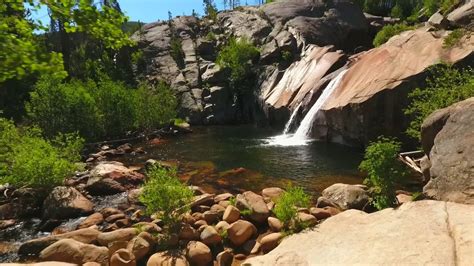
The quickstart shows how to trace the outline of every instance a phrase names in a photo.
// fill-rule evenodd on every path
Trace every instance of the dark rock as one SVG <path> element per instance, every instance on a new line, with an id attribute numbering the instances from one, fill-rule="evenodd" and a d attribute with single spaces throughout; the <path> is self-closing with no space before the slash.
<path id="1" fill-rule="evenodd" d="M 43 217 L 46 219 L 63 219 L 74 218 L 82 215 L 86 215 L 92 213 L 94 207 L 93 203 L 86 198 L 78 191 L 74 188 L 61 186 L 53 189 L 53 190 L 45 200 L 44 204 Z"/>

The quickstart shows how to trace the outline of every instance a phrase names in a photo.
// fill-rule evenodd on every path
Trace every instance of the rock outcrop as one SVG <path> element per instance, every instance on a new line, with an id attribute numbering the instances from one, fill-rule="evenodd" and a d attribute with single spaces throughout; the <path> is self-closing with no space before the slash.
<path id="1" fill-rule="evenodd" d="M 422 126 L 422 139 L 423 149 L 429 158 L 431 167 L 429 168 L 430 180 L 424 188 L 424 192 L 428 197 L 432 197 L 439 200 L 444 200 L 470 204 L 474 204 L 474 162 L 472 158 L 474 158 L 474 98 L 470 98 L 446 108 L 436 111 L 425 120 Z"/>
<path id="2" fill-rule="evenodd" d="M 382 211 L 370 214 L 355 210 L 349 210 L 328 219 L 315 230 L 308 231 L 285 238 L 278 247 L 266 255 L 249 259 L 242 265 L 351 265 L 355 264 L 366 265 L 389 265 L 393 264 L 416 265 L 430 264 L 445 265 L 470 265 L 474 259 L 474 221 L 472 217 L 474 206 L 447 202 L 431 201 L 420 201 L 405 203 L 397 209 L 386 209 Z"/>

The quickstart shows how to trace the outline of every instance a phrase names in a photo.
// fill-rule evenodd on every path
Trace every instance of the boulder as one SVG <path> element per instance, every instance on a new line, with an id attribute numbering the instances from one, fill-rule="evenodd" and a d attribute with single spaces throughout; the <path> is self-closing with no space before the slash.
<path id="1" fill-rule="evenodd" d="M 237 207 L 230 205 L 225 209 L 225 211 L 223 215 L 223 220 L 230 224 L 236 221 L 240 218 L 240 211 Z"/>
<path id="2" fill-rule="evenodd" d="M 448 14 L 447 18 L 450 23 L 455 25 L 457 26 L 468 25 L 473 26 L 474 14 L 474 2 L 470 0 L 464 2 L 466 3 L 457 8 L 450 13 Z"/>
<path id="3" fill-rule="evenodd" d="M 280 240 L 285 236 L 281 233 L 272 233 L 265 236 L 260 240 L 261 248 L 261 249 L 263 253 L 267 253 L 277 247 L 280 242 Z"/>
<path id="4" fill-rule="evenodd" d="M 137 235 L 138 235 L 138 230 L 134 228 L 126 228 L 124 229 L 119 229 L 111 232 L 101 233 L 97 236 L 97 240 L 100 244 L 104 246 L 108 246 L 108 244 L 118 241 L 128 241 L 132 239 Z"/>
<path id="5" fill-rule="evenodd" d="M 179 235 L 179 239 L 182 240 L 198 240 L 200 236 L 199 232 L 195 229 L 189 224 L 183 224 L 180 230 Z"/>
<path id="6" fill-rule="evenodd" d="M 280 220 L 274 217 L 269 217 L 268 220 L 268 224 L 271 230 L 275 232 L 280 232 L 283 228 L 284 225 L 283 224 Z"/>
<path id="7" fill-rule="evenodd" d="M 215 228 L 219 234 L 227 233 L 227 231 L 230 226 L 230 224 L 225 221 L 220 221 L 220 222 L 216 224 Z"/>
<path id="8" fill-rule="evenodd" d="M 230 193 L 221 193 L 223 194 L 216 195 L 214 198 L 215 202 L 219 203 L 219 202 L 228 200 L 234 196 Z"/>
<path id="9" fill-rule="evenodd" d="M 104 219 L 103 215 L 100 213 L 95 213 L 89 216 L 79 224 L 78 229 L 81 229 L 96 225 L 101 225 L 99 224 L 103 223 Z"/>
<path id="10" fill-rule="evenodd" d="M 231 252 L 227 250 L 225 250 L 221 252 L 216 256 L 216 260 L 217 266 L 231 266 L 233 261 L 233 256 Z"/>
<path id="11" fill-rule="evenodd" d="M 369 195 L 367 191 L 362 187 L 358 185 L 351 185 L 338 183 L 331 186 L 322 191 L 322 196 L 335 203 L 337 206 L 343 210 L 352 209 L 357 209 L 361 210 L 368 205 L 369 199 Z"/>
<path id="12" fill-rule="evenodd" d="M 322 208 L 313 207 L 309 209 L 311 215 L 312 215 L 317 218 L 315 219 L 322 220 L 328 218 L 332 216 L 331 214 L 332 213 L 327 210 Z"/>
<path id="13" fill-rule="evenodd" d="M 102 162 L 95 166 L 90 172 L 90 176 L 85 188 L 91 195 L 104 195 L 120 193 L 133 188 L 144 182 L 144 176 L 124 166 L 122 163 L 112 161 L 110 162 Z"/>
<path id="14" fill-rule="evenodd" d="M 39 258 L 44 261 L 57 261 L 81 264 L 88 262 L 95 262 L 103 264 L 107 264 L 109 259 L 108 250 L 106 247 L 99 247 L 94 245 L 81 243 L 81 242 L 71 239 L 62 239 L 49 246 L 42 251 L 41 252 Z"/>
<path id="15" fill-rule="evenodd" d="M 430 180 L 422 190 L 427 196 L 440 200 L 444 200 L 470 204 L 474 204 L 474 162 L 472 159 L 474 155 L 474 148 L 472 144 L 474 140 L 474 97 L 437 111 L 424 120 L 421 132 L 423 149 L 428 155 L 431 167 L 429 168 Z"/>
<path id="16" fill-rule="evenodd" d="M 447 19 L 439 12 L 437 12 L 431 16 L 428 21 L 428 24 L 437 28 L 443 29 L 447 27 L 449 23 Z"/>
<path id="17" fill-rule="evenodd" d="M 186 256 L 189 261 L 192 265 L 194 265 L 201 266 L 199 265 L 205 266 L 209 264 L 213 261 L 213 259 L 211 251 L 208 246 L 207 247 L 204 243 L 197 241 L 193 241 L 189 242 L 186 248 Z"/>
<path id="18" fill-rule="evenodd" d="M 262 190 L 262 195 L 267 201 L 270 200 L 274 202 L 276 202 L 279 198 L 285 191 L 283 189 L 276 187 L 272 187 L 270 188 L 266 188 Z"/>
<path id="19" fill-rule="evenodd" d="M 193 208 L 198 206 L 200 205 L 211 206 L 215 203 L 214 199 L 214 195 L 210 194 L 203 194 L 201 195 L 195 196 L 193 202 L 191 203 L 191 207 Z"/>
<path id="20" fill-rule="evenodd" d="M 163 251 L 154 254 L 148 259 L 147 266 L 188 266 L 190 265 L 185 256 L 176 251 Z"/>
<path id="21" fill-rule="evenodd" d="M 127 248 L 133 255 L 137 261 L 141 260 L 144 257 L 151 251 L 152 247 L 148 241 L 141 237 L 136 237 L 134 238 L 128 243 Z"/>
<path id="22" fill-rule="evenodd" d="M 251 237 L 257 233 L 257 230 L 255 226 L 251 223 L 247 221 L 243 220 L 239 220 L 231 224 L 227 230 L 228 237 L 229 239 L 234 245 L 239 246 L 241 245 L 251 238 Z"/>
<path id="23" fill-rule="evenodd" d="M 127 196 L 128 202 L 130 205 L 142 205 L 139 198 L 141 193 L 143 189 L 141 188 L 136 188 L 138 189 L 133 189 L 129 191 L 128 192 Z"/>
<path id="24" fill-rule="evenodd" d="M 127 249 L 123 248 L 118 250 L 113 253 L 110 259 L 110 266 L 135 266 L 136 264 L 136 259 L 131 251 Z"/>
<path id="25" fill-rule="evenodd" d="M 305 224 L 309 226 L 313 226 L 316 225 L 318 220 L 313 215 L 302 212 L 299 212 L 297 215 L 297 219 Z"/>
<path id="26" fill-rule="evenodd" d="M 222 242 L 222 238 L 215 228 L 212 226 L 206 226 L 202 231 L 200 235 L 200 238 L 203 243 L 209 246 L 217 245 L 218 244 Z"/>
<path id="27" fill-rule="evenodd" d="M 203 215 L 204 220 L 209 224 L 214 224 L 219 221 L 219 216 L 217 212 L 211 211 L 209 210 L 204 212 Z"/>
<path id="28" fill-rule="evenodd" d="M 43 217 L 45 219 L 63 219 L 74 218 L 86 214 L 86 215 L 92 213 L 94 205 L 92 202 L 82 195 L 79 191 L 72 187 L 59 186 L 54 188 L 44 202 Z"/>
<path id="29" fill-rule="evenodd" d="M 34 257 L 38 255 L 43 249 L 56 242 L 62 239 L 70 239 L 75 240 L 82 243 L 87 244 L 95 243 L 100 233 L 96 228 L 90 227 L 89 228 L 81 229 L 75 231 L 69 232 L 63 234 L 53 235 L 31 240 L 25 242 L 19 247 L 18 254 L 21 256 L 27 257 L 30 256 Z"/>
<path id="30" fill-rule="evenodd" d="M 270 214 L 270 212 L 262 196 L 259 195 L 251 191 L 247 191 L 243 193 L 236 196 L 236 207 L 240 210 L 250 210 L 250 214 L 249 216 L 251 220 L 260 224 L 265 223 Z"/>
<path id="31" fill-rule="evenodd" d="M 447 202 L 433 201 L 417 201 L 404 204 L 397 209 L 389 209 L 369 214 L 356 210 L 349 210 L 326 220 L 315 230 L 311 230 L 285 238 L 280 245 L 267 255 L 252 258 L 246 261 L 250 265 L 311 265 L 315 262 L 322 265 L 389 265 L 393 264 L 414 265 L 430 264 L 445 265 L 467 265 L 474 260 L 474 221 L 472 217 L 474 206 Z M 340 256 L 343 249 L 344 255 Z"/>

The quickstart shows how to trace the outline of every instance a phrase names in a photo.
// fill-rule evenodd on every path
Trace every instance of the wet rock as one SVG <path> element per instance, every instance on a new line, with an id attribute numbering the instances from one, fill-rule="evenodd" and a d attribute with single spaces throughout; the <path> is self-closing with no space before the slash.
<path id="1" fill-rule="evenodd" d="M 95 213 L 89 216 L 79 224 L 78 229 L 81 229 L 89 227 L 95 225 L 101 225 L 99 224 L 103 223 L 104 219 L 103 215 L 100 213 Z"/>
<path id="2" fill-rule="evenodd" d="M 164 252 L 159 252 L 152 255 L 149 259 L 147 263 L 147 266 L 188 266 L 190 265 L 185 256 L 176 251 L 162 251 Z"/>
<path id="3" fill-rule="evenodd" d="M 272 188 L 267 188 L 263 189 L 261 194 L 266 201 L 271 201 L 276 202 L 279 198 L 285 191 L 283 189 L 276 187 L 270 187 Z"/>
<path id="4" fill-rule="evenodd" d="M 261 248 L 261 249 L 263 253 L 267 253 L 277 247 L 279 243 L 283 237 L 283 234 L 281 233 L 272 233 L 265 236 L 260 240 Z"/>
<path id="5" fill-rule="evenodd" d="M 223 215 L 223 220 L 230 224 L 236 221 L 240 218 L 240 211 L 237 207 L 230 205 L 228 205 Z"/>
<path id="6" fill-rule="evenodd" d="M 356 185 L 351 185 L 338 183 L 331 186 L 322 191 L 322 197 L 326 198 L 333 202 L 340 208 L 344 210 L 351 209 L 357 209 L 361 210 L 368 205 L 369 197 L 368 193 L 363 187 Z"/>
<path id="7" fill-rule="evenodd" d="M 321 208 L 313 207 L 309 210 L 311 215 L 312 215 L 317 218 L 316 219 L 320 220 L 325 219 L 331 217 L 331 212 L 328 211 L 328 210 Z"/>
<path id="8" fill-rule="evenodd" d="M 39 258 L 44 261 L 58 261 L 74 263 L 78 264 L 82 264 L 88 262 L 96 262 L 105 264 L 108 263 L 108 249 L 105 247 L 99 247 L 94 245 L 81 243 L 81 242 L 71 239 L 62 239 L 49 246 L 42 251 L 41 252 Z"/>
<path id="9" fill-rule="evenodd" d="M 72 239 L 81 242 L 85 244 L 95 243 L 100 233 L 96 228 L 90 227 L 89 228 L 81 229 L 74 231 L 62 234 L 51 236 L 30 240 L 22 244 L 19 249 L 18 254 L 23 257 L 36 256 L 45 248 L 61 239 Z"/>
<path id="10" fill-rule="evenodd" d="M 82 215 L 92 213 L 94 206 L 92 202 L 82 195 L 79 191 L 72 187 L 67 187 L 61 186 L 53 189 L 53 190 L 45 200 L 43 206 L 44 206 L 43 215 L 43 219 L 65 219 L 78 217 Z"/>
<path id="11" fill-rule="evenodd" d="M 201 241 L 205 244 L 209 246 L 217 245 L 218 244 L 222 242 L 222 238 L 213 226 L 206 226 L 202 232 L 201 231 L 200 237 Z"/>
<path id="12" fill-rule="evenodd" d="M 205 266 L 212 262 L 213 259 L 211 251 L 208 246 L 207 247 L 204 243 L 197 241 L 192 241 L 188 243 L 186 250 L 186 256 L 191 264 L 201 266 L 199 265 Z"/>
<path id="13" fill-rule="evenodd" d="M 261 224 L 266 222 L 270 214 L 270 212 L 262 196 L 250 191 L 247 191 L 242 194 L 237 195 L 236 200 L 236 207 L 241 211 L 246 209 L 250 210 L 251 213 L 249 217 L 253 221 Z"/>
<path id="14" fill-rule="evenodd" d="M 119 229 L 111 232 L 104 233 L 100 233 L 97 237 L 97 240 L 101 245 L 106 246 L 110 243 L 117 241 L 128 241 L 135 237 L 138 233 L 138 230 L 134 228 L 127 228 L 123 229 Z"/>
<path id="15" fill-rule="evenodd" d="M 258 232 L 255 226 L 251 223 L 247 221 L 243 220 L 238 220 L 230 225 L 227 231 L 228 237 L 229 239 L 234 245 L 239 246 L 246 242 L 248 240 L 254 235 Z"/>
<path id="16" fill-rule="evenodd" d="M 225 250 L 221 252 L 216 256 L 216 260 L 217 266 L 231 266 L 233 261 L 233 256 L 231 252 L 227 250 Z"/>
<path id="17" fill-rule="evenodd" d="M 110 259 L 110 266 L 135 266 L 136 264 L 136 259 L 131 251 L 127 249 L 123 248 L 118 250 L 113 253 Z"/>
<path id="18" fill-rule="evenodd" d="M 280 220 L 274 217 L 269 217 L 268 220 L 268 224 L 271 230 L 275 232 L 278 232 L 282 230 L 284 225 L 283 224 Z"/>

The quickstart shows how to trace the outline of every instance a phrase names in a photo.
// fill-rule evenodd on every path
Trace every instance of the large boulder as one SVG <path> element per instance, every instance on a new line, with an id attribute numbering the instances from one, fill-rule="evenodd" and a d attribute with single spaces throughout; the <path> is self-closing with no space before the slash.
<path id="1" fill-rule="evenodd" d="M 110 161 L 112 162 L 102 162 L 95 166 L 90 172 L 90 176 L 85 188 L 91 195 L 104 195 L 120 193 L 133 188 L 144 182 L 144 177 L 141 173 L 136 172 L 131 169 L 126 167 L 121 162 Z"/>
<path id="2" fill-rule="evenodd" d="M 94 245 L 81 243 L 81 242 L 71 239 L 62 239 L 49 246 L 42 251 L 41 252 L 39 258 L 44 261 L 57 261 L 73 263 L 79 264 L 83 264 L 87 262 L 96 262 L 102 264 L 107 264 L 109 259 L 108 250 L 106 247 L 99 247 Z"/>
<path id="3" fill-rule="evenodd" d="M 227 230 L 228 237 L 232 244 L 239 246 L 243 244 L 248 240 L 254 235 L 258 232 L 255 226 L 251 223 L 247 221 L 243 220 L 239 220 L 231 224 Z"/>
<path id="4" fill-rule="evenodd" d="M 54 188 L 47 198 L 44 200 L 43 218 L 48 219 L 63 219 L 74 218 L 82 215 L 86 215 L 92 213 L 94 205 L 92 202 L 82 195 L 79 191 L 72 187 L 59 186 L 59 187 Z"/>
<path id="5" fill-rule="evenodd" d="M 237 195 L 236 200 L 236 206 L 240 211 L 247 210 L 251 211 L 249 216 L 252 221 L 256 222 L 261 224 L 266 222 L 268 217 L 270 216 L 270 211 L 267 206 L 262 196 L 259 195 L 251 191 L 247 191 Z"/>
<path id="6" fill-rule="evenodd" d="M 474 206 L 446 202 L 432 201 L 419 201 L 404 204 L 397 209 L 386 209 L 382 211 L 369 214 L 356 210 L 349 210 L 328 219 L 315 230 L 308 231 L 285 238 L 279 246 L 266 255 L 252 258 L 246 261 L 246 265 L 312 265 L 316 263 L 323 265 L 391 265 L 395 264 L 412 265 L 469 265 L 474 259 L 474 221 L 472 217 Z"/>
<path id="7" fill-rule="evenodd" d="M 425 120 L 422 126 L 422 142 L 424 151 L 428 155 L 431 167 L 429 169 L 430 179 L 424 188 L 424 193 L 428 196 L 440 200 L 444 200 L 470 204 L 474 204 L 474 146 L 472 145 L 474 142 L 474 98 L 470 98 L 446 108 L 436 111 L 427 118 Z"/>
<path id="8" fill-rule="evenodd" d="M 326 198 L 338 206 L 341 210 L 353 209 L 357 209 L 362 210 L 368 204 L 369 200 L 369 195 L 367 191 L 363 186 L 359 185 L 351 185 L 347 184 L 337 183 L 325 189 L 322 193 L 322 197 Z"/>
<path id="9" fill-rule="evenodd" d="M 198 241 L 193 241 L 189 242 L 186 248 L 186 256 L 191 264 L 193 265 L 202 266 L 200 265 L 205 266 L 211 263 L 213 259 L 211 251 L 209 247 L 203 243 Z"/>

